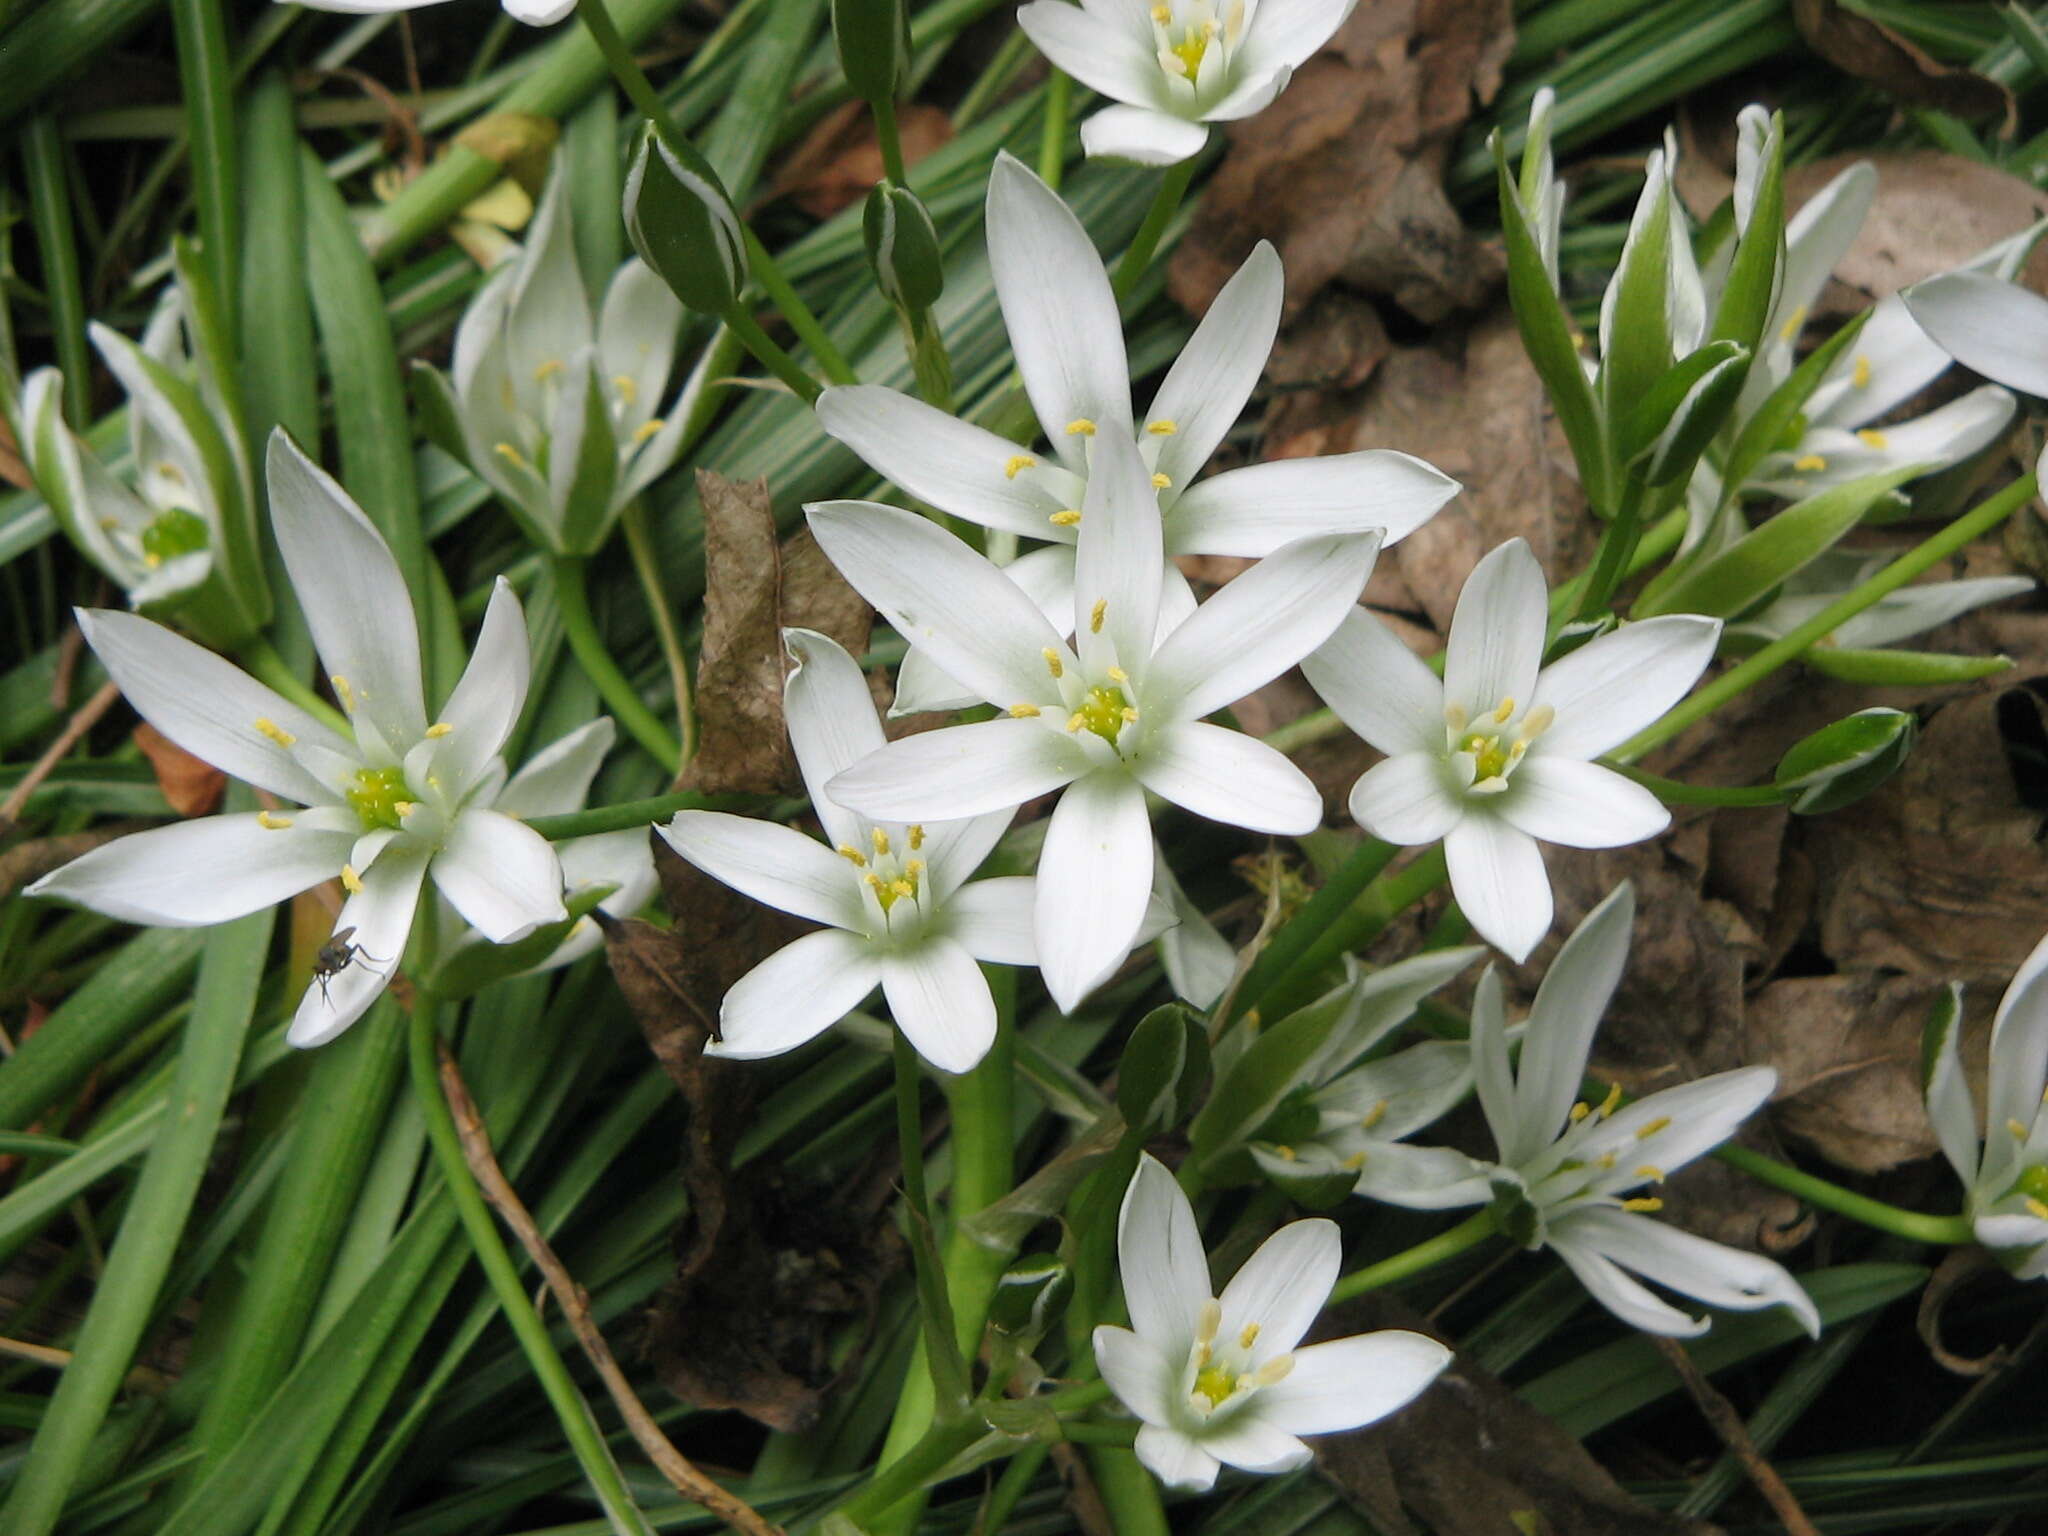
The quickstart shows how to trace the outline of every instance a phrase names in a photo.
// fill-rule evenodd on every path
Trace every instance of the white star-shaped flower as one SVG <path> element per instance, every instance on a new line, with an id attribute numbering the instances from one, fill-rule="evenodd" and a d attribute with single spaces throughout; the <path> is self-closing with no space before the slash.
<path id="1" fill-rule="evenodd" d="M 567 17 L 575 7 L 576 0 L 502 0 L 504 11 L 515 19 L 531 26 L 551 25 Z M 381 14 L 421 8 L 441 0 L 294 0 L 311 8 L 347 14 Z"/>

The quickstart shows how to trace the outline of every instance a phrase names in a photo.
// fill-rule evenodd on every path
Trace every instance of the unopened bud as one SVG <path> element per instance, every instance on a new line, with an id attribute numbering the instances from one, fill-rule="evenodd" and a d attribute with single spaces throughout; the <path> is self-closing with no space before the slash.
<path id="1" fill-rule="evenodd" d="M 936 229 L 922 201 L 908 188 L 884 180 L 870 191 L 863 213 L 863 234 L 867 259 L 883 296 L 893 305 L 917 314 L 931 308 L 943 291 L 944 271 Z"/>
<path id="2" fill-rule="evenodd" d="M 910 65 L 911 47 L 907 7 L 903 0 L 832 0 L 831 12 L 834 35 L 846 80 L 853 93 L 867 101 L 893 99 Z"/>
<path id="3" fill-rule="evenodd" d="M 624 218 L 629 237 L 640 258 L 667 283 L 685 305 L 705 313 L 722 314 L 734 304 L 745 284 L 748 266 L 744 234 L 736 211 L 711 166 L 686 144 L 679 146 L 685 158 L 681 158 L 646 124 L 624 186 Z"/>
<path id="4" fill-rule="evenodd" d="M 1917 737 L 1917 718 L 1908 712 L 1888 708 L 1871 708 L 1855 713 L 1803 739 L 1782 757 L 1773 779 L 1796 814 L 1820 814 L 1852 803 L 1876 789 L 1903 765 Z"/>

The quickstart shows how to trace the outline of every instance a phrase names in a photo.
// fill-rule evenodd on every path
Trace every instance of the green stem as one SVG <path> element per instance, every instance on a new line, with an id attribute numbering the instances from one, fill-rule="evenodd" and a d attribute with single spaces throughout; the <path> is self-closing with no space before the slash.
<path id="1" fill-rule="evenodd" d="M 202 242 L 202 256 L 214 284 L 231 337 L 237 320 L 237 265 L 239 253 L 236 122 L 222 4 L 217 0 L 176 0 L 171 9 L 188 128 L 189 158 Z"/>
<path id="2" fill-rule="evenodd" d="M 1037 167 L 1040 178 L 1057 193 L 1061 186 L 1066 155 L 1066 135 L 1070 114 L 1072 91 L 1072 78 L 1054 66 L 1047 81 L 1045 111 L 1041 134 Z"/>
<path id="3" fill-rule="evenodd" d="M 1744 807 L 1772 806 L 1785 804 L 1785 795 L 1774 785 L 1737 786 L 1715 786 L 1687 784 L 1623 764 L 1602 764 L 1650 790 L 1666 804 Z"/>
<path id="4" fill-rule="evenodd" d="M 905 1198 L 916 1221 L 929 1222 L 920 1096 L 922 1078 L 915 1049 L 900 1028 L 892 1031 L 895 1112 Z"/>
<path id="5" fill-rule="evenodd" d="M 1585 619 L 1605 610 L 1633 554 L 1641 534 L 1643 505 L 1646 487 L 1631 475 L 1625 480 L 1620 504 L 1602 536 L 1592 569 L 1579 596 L 1573 617 Z"/>
<path id="6" fill-rule="evenodd" d="M 39 254 L 54 348 L 63 374 L 65 412 L 74 429 L 83 432 L 91 422 L 92 355 L 87 346 L 85 295 L 78 268 L 68 173 L 61 134 L 52 115 L 38 113 L 23 126 L 20 139 L 31 223 Z"/>
<path id="7" fill-rule="evenodd" d="M 1049 1445 L 1035 1444 L 1021 1450 L 1009 1460 L 982 1510 L 979 1530 L 999 1533 L 1007 1529 L 1010 1518 L 1049 1454 Z"/>
<path id="8" fill-rule="evenodd" d="M 619 32 L 603 0 L 577 0 L 576 9 L 578 18 L 597 47 L 608 69 L 634 106 L 673 150 L 684 135 Z"/>
<path id="9" fill-rule="evenodd" d="M 1270 988 L 1299 963 L 1310 948 L 1352 905 L 1381 874 L 1399 851 L 1396 846 L 1367 837 L 1303 908 L 1274 934 L 1233 994 L 1227 995 L 1211 1029 L 1217 1035 L 1229 1021 L 1257 1008 Z"/>
<path id="10" fill-rule="evenodd" d="M 529 827 L 551 842 L 641 827 L 666 819 L 678 811 L 710 809 L 758 813 L 773 803 L 767 796 L 710 795 L 688 790 L 594 809 L 528 819 Z"/>
<path id="11" fill-rule="evenodd" d="M 822 386 L 784 349 L 765 332 L 741 303 L 735 303 L 723 316 L 726 325 L 761 363 L 807 404 L 814 403 L 822 391 Z"/>
<path id="12" fill-rule="evenodd" d="M 1119 302 L 1127 298 L 1150 264 L 1159 243 L 1182 201 L 1195 171 L 1198 157 L 1191 157 L 1167 169 L 1162 178 L 1144 220 L 1118 265 L 1112 285 Z"/>
<path id="13" fill-rule="evenodd" d="M 1972 1225 L 1966 1215 L 1934 1216 L 1908 1210 L 1870 1198 L 1741 1146 L 1730 1144 L 1715 1149 L 1713 1157 L 1768 1185 L 1794 1195 L 1811 1204 L 1912 1241 L 1929 1244 L 1960 1245 L 1975 1241 Z"/>
<path id="14" fill-rule="evenodd" d="M 238 658 L 250 674 L 322 722 L 345 736 L 352 734 L 350 725 L 343 715 L 315 693 L 267 639 L 259 636 L 244 643 L 238 652 Z"/>
<path id="15" fill-rule="evenodd" d="M 1481 1210 L 1457 1225 L 1417 1245 L 1341 1278 L 1331 1293 L 1331 1303 L 1339 1303 L 1419 1274 L 1473 1247 L 1495 1233 L 1496 1229 L 1490 1212 Z"/>
<path id="16" fill-rule="evenodd" d="M 695 754 L 697 735 L 688 659 L 662 579 L 660 567 L 646 524 L 645 503 L 637 497 L 622 511 L 621 524 L 629 554 L 638 575 L 669 675 L 680 735 L 679 748 L 680 765 L 686 766 Z"/>
<path id="17" fill-rule="evenodd" d="M 1796 659 L 1840 625 L 1997 526 L 2038 492 L 2035 476 L 2028 473 L 1955 522 L 1905 554 L 1827 608 L 1717 678 L 1610 754 L 1615 761 L 1631 762 L 1713 712 L 1779 668 Z"/>
<path id="18" fill-rule="evenodd" d="M 1164 1512 L 1158 1483 L 1139 1463 L 1129 1447 L 1138 1425 L 1129 1422 L 1105 1424 L 1074 1424 L 1061 1426 L 1067 1439 L 1091 1445 L 1086 1458 L 1109 1515 L 1109 1527 L 1120 1536 L 1170 1536 L 1171 1529 Z"/>
<path id="19" fill-rule="evenodd" d="M 622 726 L 672 775 L 680 770 L 682 749 L 666 726 L 651 711 L 616 664 L 602 640 L 589 607 L 586 583 L 587 563 L 583 558 L 556 556 L 549 560 L 566 637 L 581 666 Z"/>
<path id="20" fill-rule="evenodd" d="M 907 174 L 903 158 L 894 100 L 886 96 L 879 96 L 869 103 L 875 123 L 886 178 L 899 186 L 907 186 Z"/>
<path id="21" fill-rule="evenodd" d="M 931 1478 L 975 1442 L 987 1428 L 977 1418 L 958 1424 L 937 1426 L 927 1432 L 900 1457 L 880 1468 L 869 1482 L 836 1512 L 857 1527 L 870 1528 L 877 1517 L 922 1491 Z"/>
<path id="22" fill-rule="evenodd" d="M 418 992 L 408 1032 L 412 1083 L 438 1164 L 474 1251 L 509 1322 L 568 1439 L 569 1445 L 615 1531 L 631 1536 L 652 1536 L 652 1529 L 625 1486 L 603 1436 L 536 1313 L 466 1161 L 460 1139 L 439 1080 L 436 1058 L 436 1006 L 431 994 Z"/>
<path id="23" fill-rule="evenodd" d="M 810 309 L 804 303 L 767 249 L 748 227 L 743 227 L 749 258 L 750 270 L 766 295 L 817 359 L 831 383 L 843 385 L 859 382 L 858 376 Z"/>

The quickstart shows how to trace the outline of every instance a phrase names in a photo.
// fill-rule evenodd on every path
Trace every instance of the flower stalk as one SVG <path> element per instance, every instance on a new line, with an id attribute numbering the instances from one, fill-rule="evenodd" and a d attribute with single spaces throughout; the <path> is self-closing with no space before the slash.
<path id="1" fill-rule="evenodd" d="M 679 771 L 684 758 L 683 749 L 673 733 L 654 714 L 617 665 L 603 641 L 590 608 L 587 587 L 587 560 L 579 557 L 551 557 L 549 562 L 566 637 L 581 667 L 623 727 L 671 776 Z"/>
<path id="2" fill-rule="evenodd" d="M 1331 1293 L 1331 1303 L 1341 1303 L 1355 1297 L 1412 1278 L 1478 1245 L 1498 1232 L 1490 1211 L 1482 1209 L 1450 1228 L 1418 1244 L 1341 1278 Z"/>

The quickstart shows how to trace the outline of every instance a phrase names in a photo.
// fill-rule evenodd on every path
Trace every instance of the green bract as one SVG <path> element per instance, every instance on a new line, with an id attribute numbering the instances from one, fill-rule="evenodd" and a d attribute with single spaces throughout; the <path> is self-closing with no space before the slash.
<path id="1" fill-rule="evenodd" d="M 1887 708 L 1870 708 L 1849 716 L 1803 739 L 1785 754 L 1774 773 L 1774 780 L 1796 814 L 1815 815 L 1838 809 L 1868 795 L 1902 767 L 1917 737 L 1918 719 L 1908 712 Z"/>
<path id="2" fill-rule="evenodd" d="M 685 305 L 705 313 L 722 314 L 736 302 L 746 280 L 748 265 L 744 233 L 729 197 L 712 168 L 684 144 L 671 148 L 649 124 L 644 129 L 624 187 L 625 225 L 634 249 Z M 688 159 L 678 158 L 677 148 L 687 153 Z"/>
<path id="3" fill-rule="evenodd" d="M 893 99 L 908 69 L 911 55 L 908 13 L 904 0 L 832 0 L 831 14 L 834 37 L 847 83 L 855 95 L 870 101 Z"/>

